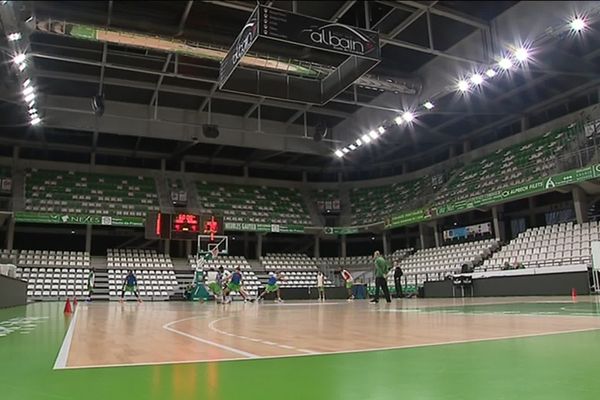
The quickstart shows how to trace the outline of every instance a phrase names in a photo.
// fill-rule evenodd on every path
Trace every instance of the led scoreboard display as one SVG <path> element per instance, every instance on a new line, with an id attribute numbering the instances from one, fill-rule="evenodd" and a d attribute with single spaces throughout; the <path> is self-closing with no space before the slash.
<path id="1" fill-rule="evenodd" d="M 208 214 L 174 213 L 176 214 L 154 213 L 149 213 L 146 219 L 146 239 L 153 239 L 190 240 L 196 240 L 199 235 L 209 235 L 212 237 L 223 234 L 223 220 L 222 216 Z"/>

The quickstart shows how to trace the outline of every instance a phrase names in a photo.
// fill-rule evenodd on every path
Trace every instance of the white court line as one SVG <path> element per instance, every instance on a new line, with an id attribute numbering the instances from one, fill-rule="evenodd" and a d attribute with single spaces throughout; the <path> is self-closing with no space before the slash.
<path id="1" fill-rule="evenodd" d="M 76 307 L 73 316 L 71 320 L 66 334 L 60 349 L 56 360 L 53 369 L 65 369 L 71 344 L 78 315 L 79 307 Z"/>
<path id="2" fill-rule="evenodd" d="M 257 358 L 258 356 L 254 354 L 250 353 L 208 340 L 183 332 L 171 327 L 171 325 L 190 320 L 199 318 L 196 316 L 194 317 L 186 318 L 168 323 L 162 326 L 162 328 L 167 330 L 181 335 L 196 341 L 217 347 L 249 358 Z"/>
<path id="3" fill-rule="evenodd" d="M 585 329 L 558 331 L 511 336 L 477 339 L 472 339 L 442 342 L 413 345 L 410 345 L 352 350 L 325 352 L 319 352 L 278 356 L 262 356 L 252 359 L 229 358 L 217 359 L 200 359 L 180 361 L 151 362 L 135 363 L 110 364 L 100 365 L 78 366 L 66 367 L 63 369 L 78 369 L 99 368 L 122 367 L 147 366 L 174 365 L 184 364 L 207 363 L 245 361 L 252 361 L 276 359 L 300 357 L 321 356 L 330 356 L 359 353 L 394 350 L 450 345 L 459 344 L 463 344 L 501 340 L 518 339 L 574 333 L 579 333 L 593 331 L 599 331 L 600 328 L 583 328 Z"/>
<path id="4" fill-rule="evenodd" d="M 237 337 L 237 338 L 245 340 L 249 340 L 254 342 L 258 342 L 268 346 L 285 348 L 303 353 L 310 354 L 320 354 L 311 350 L 299 349 L 292 346 L 283 345 L 269 341 L 238 335 L 218 329 L 215 326 L 216 323 L 224 320 L 234 318 L 230 316 L 229 317 L 225 317 L 214 320 L 209 323 L 208 328 L 220 334 Z"/>

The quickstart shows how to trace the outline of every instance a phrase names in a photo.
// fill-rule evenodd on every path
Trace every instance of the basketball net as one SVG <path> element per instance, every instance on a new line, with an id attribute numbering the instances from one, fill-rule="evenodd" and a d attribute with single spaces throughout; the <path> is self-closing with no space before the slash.
<path id="1" fill-rule="evenodd" d="M 198 254 L 198 257 L 197 268 L 201 270 L 206 262 L 217 258 L 219 254 L 219 250 L 218 246 L 214 246 L 214 247 L 202 252 Z"/>

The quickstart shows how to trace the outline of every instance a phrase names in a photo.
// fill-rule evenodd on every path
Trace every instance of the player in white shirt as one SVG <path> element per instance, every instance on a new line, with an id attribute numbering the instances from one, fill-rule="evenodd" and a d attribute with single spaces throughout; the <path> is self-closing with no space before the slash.
<path id="1" fill-rule="evenodd" d="M 324 284 L 325 278 L 324 274 L 320 271 L 318 271 L 317 276 L 317 285 L 319 296 L 319 301 L 325 301 L 325 289 Z"/>

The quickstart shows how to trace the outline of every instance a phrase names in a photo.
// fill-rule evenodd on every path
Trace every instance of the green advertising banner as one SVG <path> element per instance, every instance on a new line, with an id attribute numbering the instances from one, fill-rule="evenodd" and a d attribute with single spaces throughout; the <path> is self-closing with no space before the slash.
<path id="1" fill-rule="evenodd" d="M 551 190 L 555 188 L 593 179 L 600 177 L 600 164 L 594 165 L 557 174 L 536 179 L 530 182 L 517 185 L 478 196 L 462 201 L 455 202 L 442 205 L 435 205 L 429 208 L 398 214 L 390 218 L 386 219 L 384 224 L 387 229 L 423 222 L 432 219 L 433 217 L 462 212 L 502 202 L 511 201 L 523 197 Z"/>
<path id="2" fill-rule="evenodd" d="M 79 214 L 61 214 L 47 213 L 25 212 L 15 212 L 15 222 L 39 223 L 62 224 L 100 225 L 115 226 L 140 227 L 144 226 L 144 217 L 126 217 L 102 216 Z"/>
<path id="3" fill-rule="evenodd" d="M 323 230 L 325 234 L 336 235 L 341 235 L 356 234 L 360 232 L 361 231 L 359 227 L 350 226 L 348 227 L 325 227 Z M 362 230 L 365 231 L 367 230 Z"/>
<path id="4" fill-rule="evenodd" d="M 255 223 L 247 223 L 229 222 L 225 222 L 225 227 L 223 228 L 227 231 L 245 231 L 252 232 L 275 233 L 295 233 L 304 234 L 304 226 L 298 225 L 283 225 L 277 224 Z"/>

